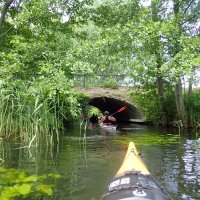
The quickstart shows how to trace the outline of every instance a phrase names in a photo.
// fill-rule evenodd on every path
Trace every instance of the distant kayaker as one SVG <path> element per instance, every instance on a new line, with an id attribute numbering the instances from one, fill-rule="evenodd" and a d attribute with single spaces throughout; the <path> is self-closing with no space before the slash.
<path id="1" fill-rule="evenodd" d="M 104 115 L 98 122 L 98 123 L 102 123 L 108 125 L 110 125 L 115 124 L 116 120 L 114 117 L 110 116 L 109 117 L 109 113 L 110 112 L 106 111 L 105 110 Z"/>
<path id="2" fill-rule="evenodd" d="M 96 116 L 93 112 L 93 114 L 90 118 L 90 123 L 94 124 L 93 125 L 98 123 L 98 119 L 97 114 Z"/>

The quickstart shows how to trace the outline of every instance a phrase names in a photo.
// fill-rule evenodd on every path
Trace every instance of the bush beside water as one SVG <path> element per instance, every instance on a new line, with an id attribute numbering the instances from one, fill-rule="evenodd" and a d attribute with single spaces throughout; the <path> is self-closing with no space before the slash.
<path id="1" fill-rule="evenodd" d="M 158 125 L 160 124 L 160 115 L 159 108 L 158 95 L 156 89 L 145 90 L 141 90 L 137 89 L 139 90 L 135 90 L 130 93 L 131 97 L 135 103 L 139 106 L 142 111 L 143 112 L 147 122 Z M 200 130 L 200 118 L 199 120 L 200 112 L 200 94 L 199 92 L 195 92 L 191 95 L 185 94 L 184 96 L 185 104 L 188 115 L 189 123 L 190 127 L 192 127 L 196 130 Z M 173 91 L 167 91 L 164 98 L 164 102 L 166 109 L 167 121 L 168 119 L 168 125 L 173 126 L 176 121 L 178 120 L 176 108 L 175 96 Z"/>

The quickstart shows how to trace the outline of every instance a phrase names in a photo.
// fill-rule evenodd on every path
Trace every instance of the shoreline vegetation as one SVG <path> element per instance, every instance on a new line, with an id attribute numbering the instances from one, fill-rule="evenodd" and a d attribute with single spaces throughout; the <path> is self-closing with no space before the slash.
<path id="1" fill-rule="evenodd" d="M 58 143 L 59 141 L 59 134 L 64 128 L 69 126 L 73 122 L 81 119 L 82 114 L 89 116 L 93 108 L 87 104 L 90 98 L 87 94 L 76 91 L 69 91 L 67 95 L 75 99 L 73 99 L 75 107 L 71 104 L 64 104 L 63 99 L 65 99 L 65 94 L 61 94 L 57 91 L 54 96 L 46 96 L 45 92 L 32 87 L 29 87 L 23 84 L 18 87 L 14 86 L 12 89 L 6 90 L 3 86 L 0 90 L 1 101 L 0 114 L 0 137 L 4 139 L 18 137 L 30 147 L 34 143 L 39 140 L 39 136 L 46 136 L 47 143 L 51 144 L 55 137 Z M 144 123 L 155 126 L 162 126 L 160 119 L 159 105 L 158 100 L 158 95 L 156 94 L 156 90 L 145 90 L 141 88 L 135 88 L 131 87 L 125 90 L 129 91 L 127 98 L 132 99 L 140 108 L 146 119 Z M 199 118 L 200 109 L 199 111 L 200 104 L 198 100 L 200 96 L 199 90 L 196 90 L 192 95 L 184 94 L 186 109 L 188 114 L 189 124 L 188 128 L 192 128 L 197 136 L 200 125 Z M 165 98 L 166 107 L 168 107 L 167 112 L 167 127 L 177 127 L 179 131 L 184 127 L 181 120 L 178 120 L 176 109 L 175 97 L 172 92 L 168 92 L 168 94 Z M 110 91 L 114 91 L 108 86 L 106 92 Z M 94 91 L 101 91 L 101 88 L 94 88 Z M 73 113 L 69 110 L 73 110 Z M 92 88 L 90 88 L 91 93 Z"/>

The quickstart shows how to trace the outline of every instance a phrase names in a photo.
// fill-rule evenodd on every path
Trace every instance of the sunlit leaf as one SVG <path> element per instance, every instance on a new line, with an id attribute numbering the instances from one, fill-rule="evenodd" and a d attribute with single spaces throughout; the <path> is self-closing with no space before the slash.
<path id="1" fill-rule="evenodd" d="M 37 186 L 37 190 L 38 190 L 44 193 L 44 194 L 51 195 L 52 195 L 53 192 L 50 185 L 40 184 L 38 185 Z"/>
<path id="2" fill-rule="evenodd" d="M 29 184 L 24 184 L 20 185 L 16 184 L 18 185 L 14 185 L 14 189 L 20 194 L 18 195 L 26 195 L 30 193 L 31 191 L 31 185 Z"/>

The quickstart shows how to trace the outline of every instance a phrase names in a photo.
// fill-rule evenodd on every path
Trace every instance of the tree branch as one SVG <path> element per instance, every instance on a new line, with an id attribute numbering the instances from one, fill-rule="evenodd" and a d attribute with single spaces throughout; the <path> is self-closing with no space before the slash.
<path id="1" fill-rule="evenodd" d="M 191 0 L 189 4 L 185 10 L 184 9 L 183 15 L 185 15 L 185 14 L 190 7 L 194 0 Z"/>
<path id="2" fill-rule="evenodd" d="M 12 4 L 14 0 L 7 0 L 6 2 L 5 0 L 3 7 L 0 18 L 0 34 L 1 34 L 3 22 L 8 9 L 9 9 L 10 5 Z"/>
<path id="3" fill-rule="evenodd" d="M 193 19 L 197 16 L 200 15 L 200 12 L 197 12 L 197 13 L 193 15 L 189 18 L 182 22 L 181 25 L 183 25 Z"/>

